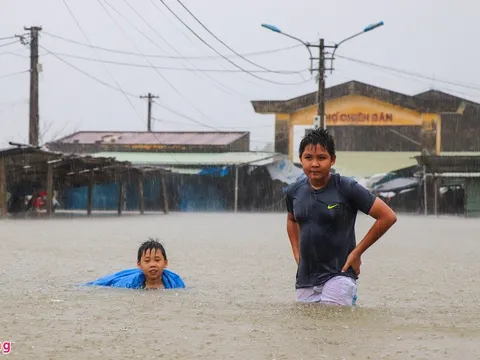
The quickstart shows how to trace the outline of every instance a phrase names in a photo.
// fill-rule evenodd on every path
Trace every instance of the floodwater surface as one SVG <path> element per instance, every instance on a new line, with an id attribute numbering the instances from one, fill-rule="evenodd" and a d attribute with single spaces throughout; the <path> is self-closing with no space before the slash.
<path id="1" fill-rule="evenodd" d="M 352 309 L 295 303 L 295 266 L 286 232 L 286 214 L 171 214 L 165 215 L 77 218 L 42 220 L 0 220 L 0 342 L 13 341 L 10 358 L 30 359 L 380 359 L 480 359 L 480 221 L 460 218 L 432 218 L 401 216 L 393 229 L 364 255 L 357 307 Z M 149 237 L 158 237 L 166 247 L 170 269 L 180 274 L 189 286 L 188 290 L 150 291 L 82 287 L 78 285 L 116 271 L 136 266 L 137 248 Z M 357 222 L 357 240 L 361 239 L 373 221 L 361 214 Z"/>

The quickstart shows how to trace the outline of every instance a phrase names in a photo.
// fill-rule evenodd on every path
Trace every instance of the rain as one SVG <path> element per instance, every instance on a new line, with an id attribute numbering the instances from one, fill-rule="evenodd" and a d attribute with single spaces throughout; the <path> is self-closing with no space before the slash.
<path id="1" fill-rule="evenodd" d="M 183 0 L 82 0 L 13 1 L 5 0 L 0 15 L 0 355 L 21 359 L 480 359 L 480 269 L 477 264 L 480 253 L 480 81 L 474 76 L 480 55 L 474 45 L 478 5 L 467 3 L 398 1 L 387 4 L 379 0 L 334 2 L 253 0 L 234 3 L 216 0 L 205 3 Z M 353 204 L 352 195 L 340 193 L 337 205 L 316 189 L 302 153 L 301 139 L 324 128 L 335 138 L 335 158 L 328 173 L 382 200 L 396 215 L 396 223 L 361 256 L 361 273 L 356 281 L 357 296 L 352 307 L 299 302 L 296 295 L 299 271 L 289 238 L 287 212 L 302 226 L 305 217 L 345 230 L 350 225 L 342 201 Z M 154 238 L 164 246 L 166 260 L 161 289 L 150 290 L 148 277 L 137 289 L 87 284 L 127 270 L 144 277 L 137 257 L 141 244 Z M 309 184 L 314 205 L 293 200 L 297 207 L 289 213 L 289 194 L 301 182 Z M 356 245 L 360 243 L 376 220 L 359 210 L 355 222 Z M 309 254 L 320 259 L 328 241 L 318 236 Z M 333 211 L 323 218 L 317 212 L 319 203 Z M 312 228 L 304 227 L 299 244 L 308 236 Z"/>

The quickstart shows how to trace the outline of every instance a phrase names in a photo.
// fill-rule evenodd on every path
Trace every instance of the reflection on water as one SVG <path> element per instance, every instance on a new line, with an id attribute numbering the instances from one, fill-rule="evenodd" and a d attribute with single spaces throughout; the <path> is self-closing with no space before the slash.
<path id="1" fill-rule="evenodd" d="M 171 214 L 167 216 L 159 215 L 66 219 L 49 221 L 21 220 L 0 222 L 0 273 L 2 288 L 0 300 L 1 341 L 14 341 L 10 357 L 22 359 L 197 359 L 458 359 L 480 359 L 480 317 L 478 310 L 480 295 L 479 239 L 480 221 L 446 218 L 441 220 L 402 216 L 391 232 L 364 256 L 357 308 L 349 309 L 295 303 L 294 282 L 295 269 L 286 232 L 285 214 Z M 120 289 L 87 288 L 77 285 L 117 270 L 135 266 L 137 247 L 150 236 L 159 237 L 166 247 L 170 268 L 183 276 L 190 289 L 177 291 L 136 291 Z M 358 221 L 358 239 L 365 233 L 372 221 L 361 215 Z"/>

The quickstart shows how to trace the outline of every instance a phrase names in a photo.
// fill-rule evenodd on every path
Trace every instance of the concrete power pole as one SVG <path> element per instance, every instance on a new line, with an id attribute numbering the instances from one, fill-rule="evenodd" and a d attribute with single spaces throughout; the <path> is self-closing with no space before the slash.
<path id="1" fill-rule="evenodd" d="M 43 28 L 35 26 L 29 28 L 25 27 L 24 29 L 30 32 L 30 50 L 31 54 L 30 69 L 30 96 L 29 119 L 29 144 L 32 146 L 39 146 L 39 86 L 38 82 L 39 76 L 39 65 L 38 58 L 39 60 L 38 41 L 39 33 Z"/>
<path id="2" fill-rule="evenodd" d="M 324 40 L 322 37 L 319 42 L 319 53 L 318 76 L 318 80 L 317 103 L 317 116 L 314 121 L 314 128 L 319 128 L 326 129 L 325 106 L 325 50 Z"/>
<path id="3" fill-rule="evenodd" d="M 148 123 L 147 128 L 148 132 L 150 132 L 152 131 L 151 122 L 151 112 L 153 99 L 156 99 L 160 97 L 156 96 L 155 96 L 150 93 L 149 93 L 145 96 L 140 96 L 141 99 L 148 99 Z"/>

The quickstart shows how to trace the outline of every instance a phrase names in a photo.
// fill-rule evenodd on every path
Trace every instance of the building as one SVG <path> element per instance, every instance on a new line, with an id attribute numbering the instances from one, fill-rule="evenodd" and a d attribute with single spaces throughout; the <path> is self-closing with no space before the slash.
<path id="1" fill-rule="evenodd" d="M 146 211 L 156 211 L 168 209 L 175 211 L 272 211 L 284 208 L 283 195 L 286 178 L 297 175 L 293 170 L 289 175 L 285 164 L 280 171 L 274 167 L 286 159 L 284 155 L 271 152 L 249 152 L 249 132 L 98 132 L 86 131 L 72 134 L 47 145 L 50 150 L 84 154 L 102 158 L 107 154 L 118 161 L 132 160 L 132 165 L 140 168 L 159 169 L 167 174 L 163 177 L 150 177 L 141 183 L 137 181 L 115 182 L 94 186 L 92 200 L 93 208 L 100 210 L 115 210 L 120 198 L 118 194 L 122 194 L 124 210 L 136 209 L 143 202 Z M 66 188 L 62 193 L 63 204 L 68 209 L 84 209 L 86 205 L 86 197 L 89 190 L 85 186 Z M 168 204 L 164 199 L 168 197 Z"/>
<path id="2" fill-rule="evenodd" d="M 417 163 L 413 157 L 423 152 L 433 154 L 460 152 L 480 152 L 480 104 L 441 92 L 432 90 L 411 96 L 355 81 L 326 88 L 326 123 L 335 137 L 338 154 L 338 166 L 343 169 L 345 174 L 356 176 L 371 176 L 378 172 L 384 172 L 414 165 Z M 258 101 L 251 102 L 256 113 L 263 114 L 271 114 L 275 116 L 275 152 L 288 155 L 290 160 L 298 162 L 294 155 L 293 130 L 295 125 L 313 126 L 313 120 L 317 113 L 316 92 L 288 100 Z"/>
<path id="3" fill-rule="evenodd" d="M 47 144 L 48 148 L 53 151 L 58 151 L 74 153 L 125 152 L 188 152 L 192 153 L 211 152 L 242 152 L 249 151 L 250 143 L 250 132 L 130 132 L 108 131 L 80 131 Z"/>
<path id="4" fill-rule="evenodd" d="M 424 178 L 426 180 L 423 184 L 425 189 L 422 193 L 426 206 L 423 207 L 425 214 L 433 214 L 437 215 L 446 214 L 455 214 L 462 215 L 466 217 L 480 217 L 480 155 L 447 156 L 423 155 L 416 157 L 418 164 L 422 166 L 424 170 Z"/>

